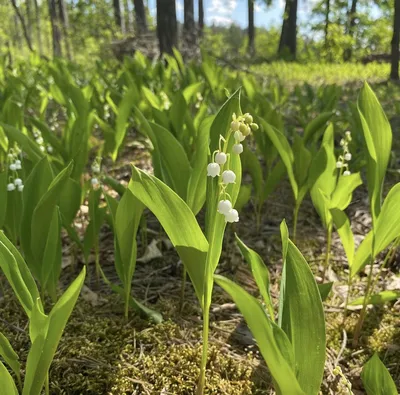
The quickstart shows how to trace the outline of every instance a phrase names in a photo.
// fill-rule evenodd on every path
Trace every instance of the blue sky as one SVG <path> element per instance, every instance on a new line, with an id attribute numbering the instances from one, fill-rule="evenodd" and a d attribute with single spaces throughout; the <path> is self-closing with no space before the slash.
<path id="1" fill-rule="evenodd" d="M 206 24 L 212 24 L 229 25 L 233 22 L 244 28 L 247 26 L 247 0 L 203 0 L 204 4 Z M 274 0 L 272 6 L 267 8 L 262 1 L 256 1 L 255 12 L 255 22 L 256 26 L 260 26 L 269 27 L 274 26 L 278 27 L 281 26 L 285 0 Z M 300 0 L 299 9 L 299 18 L 300 22 L 304 21 L 311 10 L 316 0 Z M 183 0 L 177 0 L 177 16 L 179 20 L 183 20 Z M 155 6 L 156 0 L 148 0 L 149 8 L 155 17 Z M 195 10 L 197 19 L 197 0 L 195 0 Z"/>

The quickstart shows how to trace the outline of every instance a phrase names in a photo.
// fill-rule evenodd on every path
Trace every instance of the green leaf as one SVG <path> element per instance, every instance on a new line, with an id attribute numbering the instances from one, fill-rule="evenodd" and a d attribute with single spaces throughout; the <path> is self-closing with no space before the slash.
<path id="1" fill-rule="evenodd" d="M 274 381 L 274 385 L 277 392 L 282 395 L 289 394 L 295 395 L 305 394 L 302 390 L 291 366 L 289 361 L 282 354 L 276 340 L 276 331 L 282 331 L 270 322 L 259 302 L 245 291 L 238 285 L 224 277 L 218 275 L 214 275 L 215 282 L 229 294 L 243 315 L 253 335 L 256 340 L 261 353 L 270 371 Z M 284 333 L 278 337 L 284 338 Z"/>
<path id="2" fill-rule="evenodd" d="M 60 212 L 61 212 L 65 220 L 70 225 L 74 220 L 79 209 L 81 205 L 81 198 L 82 192 L 80 184 L 76 181 L 70 178 L 66 182 L 66 183 L 60 194 L 59 203 Z"/>
<path id="3" fill-rule="evenodd" d="M 2 386 L 2 392 L 3 390 L 6 395 L 18 395 L 18 391 L 16 386 L 10 374 L 3 364 L 2 364 L 0 360 L 0 382 Z"/>
<path id="4" fill-rule="evenodd" d="M 382 291 L 376 294 L 371 295 L 367 300 L 367 304 L 377 305 L 386 303 L 400 298 L 400 290 L 385 290 L 387 291 Z M 363 305 L 364 301 L 364 296 L 362 297 L 357 298 L 349 303 L 349 306 L 352 306 Z"/>
<path id="5" fill-rule="evenodd" d="M 365 82 L 363 87 L 360 92 L 358 99 L 358 109 L 362 125 L 362 129 L 366 143 L 368 153 L 367 160 L 367 180 L 370 203 L 373 222 L 375 222 L 380 212 L 382 189 L 387 167 L 390 159 L 392 142 L 392 133 L 390 124 L 378 100 L 369 85 Z"/>
<path id="6" fill-rule="evenodd" d="M 246 148 L 241 156 L 243 168 L 244 170 L 249 172 L 252 178 L 253 183 L 255 191 L 255 194 L 260 205 L 263 201 L 264 185 L 262 168 L 259 160 L 256 154 L 248 148 Z"/>
<path id="7" fill-rule="evenodd" d="M 321 297 L 321 299 L 324 303 L 328 297 L 331 291 L 333 284 L 333 282 L 328 282 L 330 283 L 317 284 Z"/>
<path id="8" fill-rule="evenodd" d="M 283 271 L 281 285 L 280 300 L 279 325 L 286 333 L 293 346 L 299 384 L 306 394 L 315 395 L 319 393 L 324 371 L 326 342 L 324 313 L 320 293 L 310 268 L 301 253 L 289 238 L 286 224 L 283 220 L 281 224 L 281 230 L 283 257 Z"/>
<path id="9" fill-rule="evenodd" d="M 26 313 L 30 318 L 34 303 L 34 302 L 39 296 L 39 292 L 35 282 L 29 269 L 21 255 L 14 245 L 10 242 L 2 231 L 0 231 L 0 267 L 4 273 L 14 292 Z"/>
<path id="10" fill-rule="evenodd" d="M 71 314 L 83 285 L 86 273 L 86 268 L 84 267 L 79 275 L 60 298 L 51 311 L 47 319 L 47 325 L 43 325 L 43 331 L 37 334 L 27 358 L 26 373 L 23 391 L 23 395 L 38 394 L 41 392 L 52 361 L 56 352 L 58 345 L 66 324 Z"/>
<path id="11" fill-rule="evenodd" d="M 0 332 L 0 355 L 13 371 L 17 377 L 20 382 L 20 365 L 18 356 L 12 347 L 10 343 L 6 337 Z"/>
<path id="12" fill-rule="evenodd" d="M 246 204 L 250 201 L 252 192 L 252 186 L 247 184 L 242 184 L 239 191 L 239 195 L 238 196 L 235 204 L 235 208 L 240 212 Z"/>
<path id="13" fill-rule="evenodd" d="M 186 102 L 189 103 L 196 93 L 200 91 L 204 83 L 202 82 L 197 82 L 188 86 L 184 89 L 182 93 L 184 97 Z"/>
<path id="14" fill-rule="evenodd" d="M 348 207 L 352 199 L 352 194 L 355 189 L 362 184 L 362 180 L 360 174 L 361 173 L 353 173 L 348 176 L 341 175 L 338 180 L 336 187 L 332 195 L 330 203 L 330 208 L 337 208 L 343 210 Z"/>
<path id="15" fill-rule="evenodd" d="M 398 393 L 396 386 L 390 374 L 384 364 L 382 363 L 377 354 L 374 354 L 372 358 L 367 362 L 363 368 L 361 375 L 361 378 L 368 395 L 397 395 Z"/>
<path id="16" fill-rule="evenodd" d="M 268 308 L 270 313 L 272 312 L 271 320 L 274 320 L 273 309 L 273 304 L 272 304 L 269 290 L 270 286 L 270 279 L 269 272 L 262 259 L 255 251 L 249 248 L 241 241 L 239 237 L 235 234 L 237 242 L 242 254 L 249 265 L 251 269 L 254 278 L 256 282 L 264 302 Z"/>
<path id="17" fill-rule="evenodd" d="M 193 283 L 196 293 L 201 305 L 203 304 L 203 288 L 205 268 L 205 262 L 208 249 L 208 242 L 200 228 L 192 211 L 182 199 L 170 188 L 156 177 L 149 175 L 133 166 L 132 175 L 132 181 L 129 186 L 132 193 L 138 199 L 156 216 L 175 247 L 186 268 Z"/>
<path id="18" fill-rule="evenodd" d="M 0 189 L 3 193 L 0 193 L 0 228 L 3 228 L 5 220 L 6 220 L 7 208 L 8 193 L 6 192 L 7 190 L 8 178 L 8 174 L 7 170 L 0 172 Z"/>
<path id="19" fill-rule="evenodd" d="M 333 112 L 323 112 L 315 117 L 306 127 L 304 131 L 304 137 L 303 137 L 305 146 L 316 134 L 317 134 L 317 132 L 321 131 L 325 128 L 327 123 L 332 116 L 333 116 Z"/>

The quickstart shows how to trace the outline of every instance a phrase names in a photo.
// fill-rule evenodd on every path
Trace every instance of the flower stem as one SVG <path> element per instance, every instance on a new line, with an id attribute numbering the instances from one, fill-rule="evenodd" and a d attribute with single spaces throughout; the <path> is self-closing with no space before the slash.
<path id="1" fill-rule="evenodd" d="M 187 271 L 185 266 L 183 265 L 182 281 L 181 288 L 180 302 L 179 309 L 181 312 L 183 309 L 184 303 L 185 291 L 187 275 Z"/>
<path id="2" fill-rule="evenodd" d="M 205 387 L 205 380 L 206 368 L 208 352 L 208 347 L 209 325 L 209 313 L 208 300 L 207 302 L 208 297 L 206 294 L 205 296 L 203 314 L 203 338 L 202 357 L 200 371 L 200 375 L 196 395 L 203 395 Z"/>
<path id="3" fill-rule="evenodd" d="M 296 202 L 293 214 L 293 241 L 295 244 L 296 240 L 297 226 L 298 218 L 298 214 L 300 205 Z"/>
<path id="4" fill-rule="evenodd" d="M 324 266 L 322 276 L 322 283 L 324 283 L 326 275 L 326 272 L 329 266 L 330 262 L 330 254 L 332 238 L 332 224 L 329 224 L 327 228 L 327 235 L 326 233 L 327 242 L 325 258 Z"/>

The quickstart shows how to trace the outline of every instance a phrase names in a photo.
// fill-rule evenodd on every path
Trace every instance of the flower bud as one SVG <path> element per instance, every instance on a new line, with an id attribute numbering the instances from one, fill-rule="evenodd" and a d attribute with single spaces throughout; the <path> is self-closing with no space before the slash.
<path id="1" fill-rule="evenodd" d="M 209 163 L 207 167 L 207 176 L 210 176 L 214 178 L 214 177 L 219 176 L 220 172 L 220 167 L 218 163 Z"/>
<path id="2" fill-rule="evenodd" d="M 41 143 L 42 145 L 44 141 L 42 137 L 41 136 L 36 139 L 36 143 L 40 145 Z"/>
<path id="3" fill-rule="evenodd" d="M 215 162 L 220 165 L 222 165 L 226 163 L 227 159 L 227 155 L 223 152 L 218 152 L 215 156 Z"/>
<path id="4" fill-rule="evenodd" d="M 345 135 L 347 138 L 351 137 L 351 132 L 350 131 L 346 131 L 345 134 Z"/>
<path id="5" fill-rule="evenodd" d="M 239 220 L 239 215 L 237 210 L 236 209 L 232 209 L 228 211 L 229 212 L 225 214 L 225 221 L 231 223 L 240 221 Z"/>
<path id="6" fill-rule="evenodd" d="M 345 143 L 344 139 L 341 139 L 340 142 L 340 146 L 344 146 L 345 144 Z"/>
<path id="7" fill-rule="evenodd" d="M 244 119 L 247 124 L 249 124 L 253 123 L 253 118 L 249 113 L 245 113 L 247 114 L 244 114 Z"/>
<path id="8" fill-rule="evenodd" d="M 245 137 L 249 135 L 250 133 L 250 128 L 247 124 L 243 123 L 241 123 L 239 130 Z"/>
<path id="9" fill-rule="evenodd" d="M 16 178 L 14 181 L 14 185 L 17 186 L 23 185 L 22 184 L 22 180 L 20 178 Z"/>
<path id="10" fill-rule="evenodd" d="M 240 131 L 236 131 L 234 134 L 234 137 L 237 142 L 242 142 L 245 138 L 245 137 Z"/>
<path id="11" fill-rule="evenodd" d="M 221 200 L 218 204 L 218 212 L 225 215 L 232 209 L 232 203 L 228 200 Z"/>
<path id="12" fill-rule="evenodd" d="M 52 146 L 48 146 L 47 148 L 47 152 L 50 154 L 54 153 L 53 152 L 53 147 Z"/>
<path id="13" fill-rule="evenodd" d="M 231 127 L 232 131 L 236 132 L 237 131 L 239 130 L 240 124 L 238 121 L 232 121 L 231 123 Z"/>
<path id="14" fill-rule="evenodd" d="M 10 163 L 9 169 L 12 171 L 16 171 L 17 169 L 17 167 L 15 163 L 11 164 Z"/>
<path id="15" fill-rule="evenodd" d="M 254 123 L 251 123 L 250 126 L 253 131 L 257 131 L 259 128 L 258 124 Z"/>
<path id="16" fill-rule="evenodd" d="M 347 170 L 343 172 L 343 176 L 348 176 L 352 173 L 348 170 Z"/>
<path id="17" fill-rule="evenodd" d="M 236 176 L 234 172 L 230 170 L 227 170 L 222 173 L 222 180 L 224 184 L 227 184 L 234 183 L 236 179 Z"/>
<path id="18" fill-rule="evenodd" d="M 13 159 L 14 155 L 13 157 L 13 154 L 10 153 L 7 155 L 9 159 Z"/>
<path id="19" fill-rule="evenodd" d="M 91 179 L 91 183 L 93 186 L 97 186 L 99 183 L 98 179 L 97 178 L 93 178 Z"/>
<path id="20" fill-rule="evenodd" d="M 97 173 L 96 174 L 100 173 L 100 166 L 96 164 L 93 164 L 91 168 L 93 173 Z"/>
<path id="21" fill-rule="evenodd" d="M 336 164 L 336 168 L 338 168 L 338 169 L 343 167 L 343 163 L 341 161 L 337 161 Z"/>
<path id="22" fill-rule="evenodd" d="M 18 187 L 18 191 L 21 192 L 23 191 L 24 187 L 24 185 L 19 185 Z"/>
<path id="23" fill-rule="evenodd" d="M 15 190 L 15 186 L 14 183 L 9 183 L 7 186 L 7 191 L 11 191 Z"/>
<path id="24" fill-rule="evenodd" d="M 39 148 L 41 152 L 45 152 L 45 147 L 42 145 L 41 144 Z"/>
<path id="25" fill-rule="evenodd" d="M 353 158 L 352 157 L 351 153 L 347 153 L 344 155 L 344 159 L 347 161 L 349 161 Z"/>
<path id="26" fill-rule="evenodd" d="M 232 150 L 234 154 L 238 154 L 238 155 L 242 153 L 243 151 L 243 145 L 241 144 L 237 144 L 233 145 L 233 146 Z"/>

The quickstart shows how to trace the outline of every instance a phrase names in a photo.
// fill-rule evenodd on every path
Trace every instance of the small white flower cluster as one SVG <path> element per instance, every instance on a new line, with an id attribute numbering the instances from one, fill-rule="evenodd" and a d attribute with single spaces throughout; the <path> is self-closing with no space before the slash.
<path id="1" fill-rule="evenodd" d="M 47 151 L 50 154 L 54 153 L 53 152 L 53 148 L 51 145 L 47 145 L 47 149 L 40 131 L 34 131 L 33 134 L 34 137 L 36 142 L 39 146 L 39 149 L 43 152 Z"/>
<path id="2" fill-rule="evenodd" d="M 232 170 L 229 170 L 229 159 L 230 155 L 225 152 L 227 147 L 230 135 L 234 132 L 235 143 L 232 148 L 232 153 L 238 155 L 243 152 L 243 146 L 241 143 L 251 132 L 251 130 L 257 130 L 259 126 L 255 123 L 253 123 L 253 117 L 247 113 L 236 118 L 236 113 L 232 115 L 233 120 L 231 124 L 227 141 L 221 135 L 220 140 L 220 146 L 218 151 L 214 152 L 213 162 L 209 163 L 207 167 L 207 176 L 214 177 L 220 176 L 221 168 L 226 166 L 226 170 L 223 171 L 221 177 L 221 187 L 220 194 L 224 195 L 224 199 L 219 201 L 217 211 L 225 216 L 225 221 L 231 223 L 239 221 L 239 215 L 237 210 L 233 208 L 231 201 L 225 198 L 230 196 L 226 192 L 226 187 L 230 184 L 235 183 L 236 175 Z M 222 149 L 221 144 L 222 140 L 224 143 L 224 149 Z"/>
<path id="3" fill-rule="evenodd" d="M 7 156 L 8 160 L 8 167 L 11 173 L 9 178 L 10 182 L 7 185 L 7 191 L 11 192 L 17 189 L 20 192 L 22 192 L 24 188 L 23 182 L 18 173 L 18 171 L 22 170 L 22 165 L 21 161 L 18 156 L 21 152 L 18 147 L 14 149 L 11 149 Z"/>
<path id="4" fill-rule="evenodd" d="M 196 101 L 195 108 L 198 109 L 199 109 L 202 103 L 203 99 L 202 93 L 198 92 L 196 94 L 197 103 Z"/>
<path id="5" fill-rule="evenodd" d="M 344 176 L 348 176 L 352 173 L 349 170 L 348 162 L 352 159 L 352 155 L 349 151 L 349 147 L 348 146 L 352 139 L 350 130 L 345 132 L 345 136 L 342 140 L 341 138 L 340 144 L 343 149 L 343 154 L 339 156 L 338 160 L 336 163 L 336 168 L 340 169 L 344 169 L 343 174 Z"/>
<path id="6" fill-rule="evenodd" d="M 338 389 L 340 389 L 340 393 L 344 393 L 353 394 L 352 390 L 352 386 L 351 382 L 347 379 L 345 375 L 344 375 L 340 366 L 336 366 L 333 370 L 332 372 L 334 376 L 339 376 L 339 377 Z"/>
<path id="7" fill-rule="evenodd" d="M 162 102 L 162 106 L 164 110 L 169 110 L 172 104 L 166 93 L 163 91 L 160 92 L 160 97 Z"/>
<path id="8" fill-rule="evenodd" d="M 101 171 L 101 157 L 96 157 L 96 158 L 92 164 L 91 168 L 93 175 L 93 176 L 91 179 L 91 185 L 95 188 L 97 189 L 100 185 L 100 181 L 99 181 L 98 177 Z"/>

